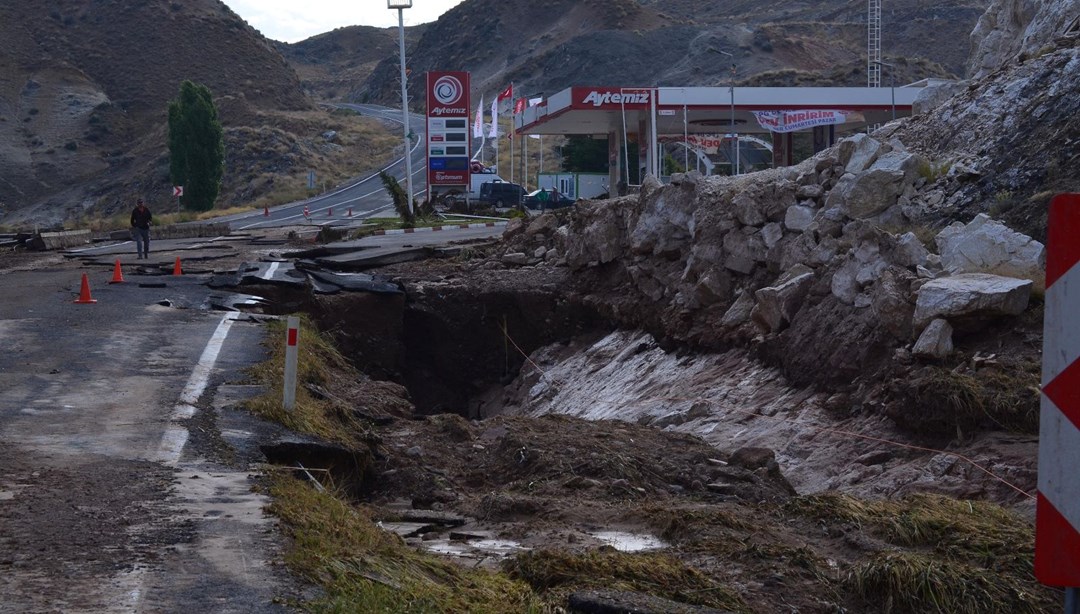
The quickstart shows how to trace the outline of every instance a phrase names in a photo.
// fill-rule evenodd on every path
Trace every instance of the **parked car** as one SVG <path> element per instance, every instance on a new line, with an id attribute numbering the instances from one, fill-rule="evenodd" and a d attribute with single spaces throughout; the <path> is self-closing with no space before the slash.
<path id="1" fill-rule="evenodd" d="M 547 190 L 547 201 L 543 203 L 539 197 L 541 190 L 537 190 L 525 195 L 523 204 L 526 208 L 535 210 L 546 209 L 554 209 L 566 207 L 574 204 L 575 200 L 561 193 L 550 190 Z"/>
<path id="2" fill-rule="evenodd" d="M 485 206 L 491 206 L 497 208 L 517 207 L 521 204 L 525 193 L 524 188 L 520 185 L 515 183 L 500 181 L 491 181 L 480 185 L 479 197 L 477 199 L 478 204 Z"/>

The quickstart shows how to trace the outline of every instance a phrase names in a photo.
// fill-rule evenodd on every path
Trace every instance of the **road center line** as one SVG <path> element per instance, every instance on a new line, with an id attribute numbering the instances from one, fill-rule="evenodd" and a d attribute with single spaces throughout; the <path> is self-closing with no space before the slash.
<path id="1" fill-rule="evenodd" d="M 171 415 L 172 424 L 167 427 L 158 448 L 156 460 L 174 466 L 178 461 L 189 436 L 189 430 L 175 423 L 192 417 L 196 411 L 195 405 L 205 389 L 211 373 L 231 326 L 241 314 L 236 311 L 226 314 L 209 340 L 185 387 L 181 393 L 180 398 Z"/>

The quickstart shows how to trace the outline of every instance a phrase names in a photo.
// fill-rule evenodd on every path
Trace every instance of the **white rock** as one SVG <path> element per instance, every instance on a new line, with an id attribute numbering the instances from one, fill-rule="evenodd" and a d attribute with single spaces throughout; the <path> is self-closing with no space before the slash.
<path id="1" fill-rule="evenodd" d="M 822 186 L 816 183 L 806 185 L 802 185 L 796 193 L 796 198 L 803 200 L 809 199 L 810 200 L 815 200 L 821 197 L 824 192 Z"/>
<path id="2" fill-rule="evenodd" d="M 510 265 L 525 265 L 528 261 L 528 257 L 525 253 L 519 252 L 505 254 L 502 258 L 502 263 Z"/>
<path id="3" fill-rule="evenodd" d="M 882 148 L 882 144 L 873 138 L 865 134 L 859 133 L 844 141 L 853 143 L 853 148 L 845 166 L 846 173 L 859 173 L 869 168 L 877 160 Z"/>
<path id="4" fill-rule="evenodd" d="M 925 265 L 929 252 L 914 233 L 908 232 L 900 237 L 895 255 L 897 263 L 901 266 L 910 267 L 921 267 Z"/>
<path id="5" fill-rule="evenodd" d="M 917 356 L 936 358 L 945 358 L 954 351 L 952 338 L 953 328 L 946 320 L 938 318 L 933 320 L 921 334 L 912 351 Z"/>
<path id="6" fill-rule="evenodd" d="M 815 213 L 814 209 L 801 205 L 797 205 L 788 208 L 785 215 L 784 225 L 789 230 L 796 232 L 801 232 L 807 229 L 814 220 Z"/>
<path id="7" fill-rule="evenodd" d="M 1033 285 L 1031 281 L 986 274 L 963 274 L 929 281 L 919 290 L 913 321 L 915 330 L 920 331 L 932 320 L 938 318 L 952 319 L 961 316 L 982 316 L 1017 315 L 1023 312 L 1027 307 Z"/>
<path id="8" fill-rule="evenodd" d="M 751 292 L 747 291 L 741 294 L 727 311 L 724 315 L 721 321 L 721 325 L 727 327 L 734 327 L 739 326 L 748 321 L 755 304 Z"/>
<path id="9" fill-rule="evenodd" d="M 952 273 L 990 273 L 1036 281 L 1042 278 L 1045 267 L 1046 252 L 1043 244 L 1023 234 L 1014 231 L 984 214 L 979 214 L 967 225 L 957 222 L 942 230 L 935 239 L 944 269 Z"/>
<path id="10" fill-rule="evenodd" d="M 780 224 L 775 222 L 764 225 L 761 233 L 762 238 L 767 249 L 772 249 L 783 237 L 783 230 Z"/>
<path id="11" fill-rule="evenodd" d="M 856 275 L 860 266 L 859 263 L 853 260 L 849 260 L 835 272 L 832 278 L 830 286 L 831 292 L 836 298 L 849 305 L 853 304 L 860 292 L 860 288 L 856 281 Z"/>
<path id="12" fill-rule="evenodd" d="M 751 314 L 751 318 L 769 332 L 774 332 L 793 319 L 814 281 L 814 274 L 810 272 L 805 272 L 775 286 L 762 288 L 755 292 L 756 305 Z"/>
<path id="13" fill-rule="evenodd" d="M 539 246 L 534 252 L 533 257 L 539 259 L 544 257 L 548 249 L 544 246 Z"/>

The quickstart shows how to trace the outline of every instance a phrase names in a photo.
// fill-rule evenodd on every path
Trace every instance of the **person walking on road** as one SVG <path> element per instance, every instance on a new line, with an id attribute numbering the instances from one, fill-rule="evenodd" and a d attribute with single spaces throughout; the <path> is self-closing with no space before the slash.
<path id="1" fill-rule="evenodd" d="M 132 229 L 132 233 L 137 247 L 138 259 L 143 259 L 148 258 L 149 248 L 149 230 L 152 219 L 152 215 L 149 209 L 147 208 L 142 199 L 138 199 L 136 207 L 132 212 L 130 221 Z"/>

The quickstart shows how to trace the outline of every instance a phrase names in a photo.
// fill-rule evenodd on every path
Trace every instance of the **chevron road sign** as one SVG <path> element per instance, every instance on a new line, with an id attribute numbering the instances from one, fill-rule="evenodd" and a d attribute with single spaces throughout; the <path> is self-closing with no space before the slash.
<path id="1" fill-rule="evenodd" d="M 1080 194 L 1062 194 L 1051 201 L 1048 225 L 1048 248 L 1044 321 L 1043 390 L 1041 405 L 1035 567 L 1036 576 L 1043 584 L 1062 587 L 1080 587 Z M 1077 590 L 1069 590 L 1065 600 L 1076 608 Z"/>

